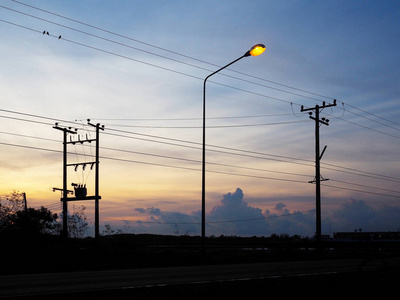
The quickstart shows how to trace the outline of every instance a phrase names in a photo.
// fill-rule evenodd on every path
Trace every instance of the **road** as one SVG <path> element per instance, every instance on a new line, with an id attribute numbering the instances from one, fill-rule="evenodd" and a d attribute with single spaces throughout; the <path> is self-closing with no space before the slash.
<path id="1" fill-rule="evenodd" d="M 255 280 L 271 279 L 281 277 L 311 276 L 329 274 L 346 273 L 360 271 L 371 271 L 382 270 L 388 266 L 400 268 L 400 258 L 387 258 L 383 260 L 378 259 L 367 261 L 359 259 L 312 261 L 280 262 L 251 264 L 215 265 L 161 268 L 110 270 L 80 272 L 12 275 L 0 275 L 0 298 L 25 297 L 52 295 L 86 293 L 98 293 L 104 291 L 117 291 L 149 287 L 188 285 Z"/>

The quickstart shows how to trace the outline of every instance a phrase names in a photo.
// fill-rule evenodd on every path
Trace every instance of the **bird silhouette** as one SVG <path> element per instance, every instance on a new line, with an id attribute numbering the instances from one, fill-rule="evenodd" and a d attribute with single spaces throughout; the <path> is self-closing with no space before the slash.
<path id="1" fill-rule="evenodd" d="M 43 31 L 43 36 L 46 32 L 47 31 Z"/>
<path id="2" fill-rule="evenodd" d="M 61 39 L 61 35 L 57 38 L 60 39 Z"/>
<path id="3" fill-rule="evenodd" d="M 47 30 L 46 34 L 49 35 L 49 32 Z"/>

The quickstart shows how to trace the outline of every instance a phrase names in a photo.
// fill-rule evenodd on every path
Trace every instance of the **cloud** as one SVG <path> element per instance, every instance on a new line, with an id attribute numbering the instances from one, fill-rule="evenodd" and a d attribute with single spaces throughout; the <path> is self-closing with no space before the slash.
<path id="1" fill-rule="evenodd" d="M 245 200 L 245 196 L 242 189 L 238 188 L 232 193 L 224 194 L 218 204 L 213 207 L 206 215 L 206 236 L 232 235 L 243 236 L 269 236 L 273 234 L 284 234 L 306 236 L 312 237 L 315 232 L 315 210 L 305 211 L 291 210 L 289 206 L 281 201 L 277 202 L 271 210 L 267 209 L 263 212 L 260 208 L 249 205 Z M 337 208 L 326 212 L 322 211 L 322 234 L 329 234 L 341 231 L 350 231 L 361 229 L 365 231 L 382 231 L 397 230 L 400 226 L 399 216 L 400 212 L 400 206 L 384 206 L 376 208 L 370 205 L 366 201 L 353 199 Z M 174 211 L 164 211 L 159 208 L 152 207 L 148 208 L 135 208 L 133 211 L 148 218 L 130 224 L 135 233 L 172 234 L 179 234 L 200 235 L 201 221 L 201 211 L 196 211 L 188 214 Z"/>
<path id="2" fill-rule="evenodd" d="M 242 218 L 258 218 L 262 217 L 262 211 L 261 209 L 250 206 L 243 200 L 244 196 L 243 191 L 238 187 L 233 194 L 231 193 L 225 194 L 218 205 L 213 208 L 209 215 L 209 219 L 219 221 L 224 219 L 227 220 L 233 220 Z"/>
<path id="3" fill-rule="evenodd" d="M 276 204 L 274 214 L 267 210 L 264 214 L 262 209 L 249 205 L 244 199 L 244 192 L 238 187 L 235 192 L 225 194 L 217 205 L 213 207 L 211 211 L 206 214 L 206 235 L 213 235 L 217 236 L 224 235 L 253 236 L 268 236 L 274 233 L 280 234 L 285 233 L 305 235 L 313 235 L 312 225 L 314 224 L 309 214 L 296 211 L 291 212 L 286 208 L 286 204 L 280 202 Z M 154 226 L 157 226 L 158 233 L 167 234 L 172 234 L 179 229 L 179 232 L 196 235 L 200 234 L 201 218 L 201 211 L 197 211 L 190 214 L 168 211 L 163 211 L 157 208 L 152 207 L 150 208 L 137 208 L 133 211 L 149 216 L 147 220 L 138 223 L 135 232 L 144 231 L 148 233 L 151 227 L 154 232 Z"/>
<path id="4" fill-rule="evenodd" d="M 181 212 L 163 211 L 158 208 L 151 207 L 146 209 L 142 208 L 135 208 L 134 211 L 139 212 L 137 213 L 148 215 L 148 219 L 145 221 L 139 221 L 135 227 L 135 232 L 146 232 L 161 234 L 171 234 L 175 233 L 197 235 L 199 234 L 199 225 L 200 217 L 194 213 L 190 214 L 180 213 Z M 154 227 L 157 227 L 157 232 L 152 232 L 154 229 Z"/>
<path id="5" fill-rule="evenodd" d="M 309 236 L 313 236 L 315 231 L 315 214 L 310 212 L 292 211 L 292 212 L 288 209 L 281 208 L 281 205 L 276 205 L 281 209 L 274 213 L 268 210 L 265 211 L 264 215 L 267 221 L 269 226 L 268 230 L 269 234 L 285 234 L 294 235 Z"/>
<path id="6" fill-rule="evenodd" d="M 277 203 L 275 207 L 275 210 L 280 211 L 281 211 L 287 206 L 285 204 L 281 203 Z"/>
<path id="7" fill-rule="evenodd" d="M 356 200 L 352 199 L 351 201 L 342 205 L 339 209 L 334 211 L 324 220 L 326 224 L 329 224 L 333 231 L 350 231 L 362 229 L 364 231 L 383 231 L 398 230 L 400 227 L 400 206 L 391 206 L 387 205 L 375 208 L 363 200 Z"/>
<path id="8" fill-rule="evenodd" d="M 142 208 L 136 208 L 135 211 L 137 211 L 141 213 L 146 213 L 152 216 L 152 217 L 157 216 L 161 216 L 161 210 L 158 208 L 151 207 L 151 208 L 144 209 Z"/>
<path id="9" fill-rule="evenodd" d="M 243 191 L 238 187 L 234 193 L 229 193 L 224 195 L 219 204 L 215 206 L 207 216 L 209 234 L 218 235 L 224 234 L 227 235 L 262 235 L 265 231 L 266 225 L 261 209 L 249 205 L 243 200 L 244 196 Z"/>

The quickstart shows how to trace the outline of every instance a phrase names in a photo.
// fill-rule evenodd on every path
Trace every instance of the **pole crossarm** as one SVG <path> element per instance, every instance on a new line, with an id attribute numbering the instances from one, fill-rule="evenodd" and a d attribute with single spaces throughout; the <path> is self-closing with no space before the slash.
<path id="1" fill-rule="evenodd" d="M 310 111 L 316 110 L 317 107 L 321 108 L 321 109 L 329 107 L 335 106 L 337 105 L 336 101 L 338 100 L 334 99 L 333 104 L 326 104 L 326 103 L 324 100 L 322 106 L 316 105 L 315 107 L 311 108 L 304 108 L 303 104 L 301 107 L 301 112 Z"/>
<path id="2" fill-rule="evenodd" d="M 76 145 L 74 144 L 80 143 L 82 144 L 86 142 L 92 143 L 90 142 L 96 142 L 96 139 L 85 139 L 87 140 L 83 140 L 71 141 L 67 142 L 67 144 L 71 144 Z"/>
<path id="3" fill-rule="evenodd" d="M 57 122 L 56 124 L 55 122 L 55 126 L 53 126 L 53 129 L 56 129 L 62 131 L 66 133 L 75 134 L 77 134 L 77 131 L 76 130 L 72 130 L 72 129 L 70 126 L 69 128 L 63 127 L 59 127 Z"/>
<path id="4" fill-rule="evenodd" d="M 77 166 L 84 165 L 82 166 L 91 165 L 91 169 L 96 162 L 85 162 L 83 163 L 71 163 L 66 165 L 69 166 Z"/>
<path id="5" fill-rule="evenodd" d="M 320 181 L 327 181 L 330 179 L 325 179 L 324 176 L 323 178 L 321 174 L 320 176 Z M 312 181 L 308 181 L 308 183 L 317 183 L 315 182 L 317 181 L 315 177 Z"/>
<path id="6" fill-rule="evenodd" d="M 96 200 L 97 198 L 96 196 L 87 196 L 83 197 L 70 197 L 62 199 L 60 200 L 71 201 L 79 201 L 92 200 Z M 101 196 L 98 196 L 98 200 L 99 199 L 101 199 Z"/>

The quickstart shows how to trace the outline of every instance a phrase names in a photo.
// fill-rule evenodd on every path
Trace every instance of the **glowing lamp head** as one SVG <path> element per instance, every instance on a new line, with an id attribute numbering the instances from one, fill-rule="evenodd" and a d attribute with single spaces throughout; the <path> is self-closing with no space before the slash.
<path id="1" fill-rule="evenodd" d="M 252 56 L 257 56 L 263 53 L 266 49 L 265 45 L 261 44 L 256 44 L 258 45 L 254 45 L 250 50 L 246 52 L 244 56 L 246 56 L 246 57 L 251 55 Z"/>

